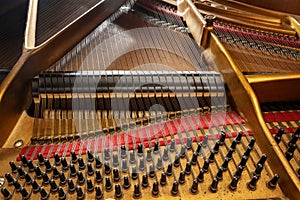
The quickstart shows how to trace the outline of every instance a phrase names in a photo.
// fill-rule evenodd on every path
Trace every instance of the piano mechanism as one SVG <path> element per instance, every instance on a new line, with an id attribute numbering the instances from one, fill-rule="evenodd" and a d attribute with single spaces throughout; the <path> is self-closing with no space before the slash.
<path id="1" fill-rule="evenodd" d="M 2 0 L 0 11 L 0 157 L 0 199 L 169 199 L 298 199 L 300 194 L 300 156 L 299 152 L 300 122 L 300 39 L 300 5 L 299 1 L 215 0 L 52 0 L 9 1 Z"/>

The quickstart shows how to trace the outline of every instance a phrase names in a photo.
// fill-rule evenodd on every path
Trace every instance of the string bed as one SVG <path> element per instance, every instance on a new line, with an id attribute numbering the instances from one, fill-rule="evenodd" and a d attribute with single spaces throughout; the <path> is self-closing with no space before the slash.
<path id="1" fill-rule="evenodd" d="M 299 47 L 300 43 L 295 37 L 276 34 L 275 33 L 263 32 L 249 28 L 241 27 L 220 22 L 217 21 L 214 25 L 214 31 L 223 43 L 223 44 L 232 56 L 239 67 L 244 74 L 263 73 L 273 73 L 286 72 L 299 71 L 299 55 L 300 57 Z"/>

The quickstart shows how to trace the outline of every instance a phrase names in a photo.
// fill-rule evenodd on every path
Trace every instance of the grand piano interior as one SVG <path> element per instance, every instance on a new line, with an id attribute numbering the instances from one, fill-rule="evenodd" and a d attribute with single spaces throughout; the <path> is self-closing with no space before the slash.
<path id="1" fill-rule="evenodd" d="M 200 199 L 298 199 L 300 194 L 300 127 L 300 1 L 275 0 L 123 0 L 0 0 L 0 164 L 0 199 Z"/>

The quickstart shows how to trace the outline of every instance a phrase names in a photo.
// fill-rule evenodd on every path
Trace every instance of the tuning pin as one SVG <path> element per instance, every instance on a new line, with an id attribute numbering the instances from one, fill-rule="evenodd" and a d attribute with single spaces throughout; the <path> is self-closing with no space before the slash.
<path id="1" fill-rule="evenodd" d="M 127 153 L 126 148 L 123 144 L 121 147 L 121 158 L 124 159 L 127 157 Z"/>
<path id="2" fill-rule="evenodd" d="M 245 167 L 248 160 L 248 157 L 244 155 L 243 155 L 239 164 L 240 165 L 243 167 Z"/>
<path id="3" fill-rule="evenodd" d="M 38 193 L 36 192 L 40 191 L 40 187 L 36 181 L 37 180 L 33 180 L 32 185 L 32 189 L 34 193 Z"/>
<path id="4" fill-rule="evenodd" d="M 218 179 L 216 178 L 214 178 L 211 185 L 210 184 L 210 189 L 213 193 L 217 192 L 218 188 Z"/>
<path id="5" fill-rule="evenodd" d="M 128 176 L 124 176 L 123 187 L 125 189 L 126 189 L 130 188 L 130 184 L 131 186 L 129 179 L 129 177 Z"/>
<path id="6" fill-rule="evenodd" d="M 94 170 L 91 163 L 88 163 L 87 166 L 87 173 L 90 177 L 91 176 L 94 174 Z"/>
<path id="7" fill-rule="evenodd" d="M 61 159 L 62 169 L 66 171 L 67 169 L 68 171 L 68 165 L 67 161 L 65 157 L 62 157 Z"/>
<path id="8" fill-rule="evenodd" d="M 258 165 L 259 164 L 264 165 L 265 162 L 267 158 L 267 155 L 265 154 L 263 154 L 257 164 Z"/>
<path id="9" fill-rule="evenodd" d="M 36 176 L 38 179 L 42 178 L 42 173 L 39 166 L 36 166 L 34 169 Z"/>
<path id="10" fill-rule="evenodd" d="M 253 148 L 256 141 L 256 139 L 254 138 L 252 138 L 249 143 L 248 146 L 248 147 Z"/>
<path id="11" fill-rule="evenodd" d="M 253 173 L 254 176 L 260 177 L 260 175 L 263 169 L 263 165 L 259 163 L 258 163 L 254 172 Z"/>
<path id="12" fill-rule="evenodd" d="M 163 159 L 164 161 L 168 161 L 169 159 L 169 155 L 168 154 L 169 150 L 168 147 L 165 147 L 163 153 Z"/>
<path id="13" fill-rule="evenodd" d="M 169 163 L 167 169 L 166 174 L 167 176 L 171 176 L 172 174 L 172 163 Z"/>
<path id="14" fill-rule="evenodd" d="M 106 175 L 109 175 L 111 171 L 111 167 L 110 167 L 108 162 L 106 161 L 105 160 L 104 167 L 105 169 L 104 170 Z"/>
<path id="15" fill-rule="evenodd" d="M 48 185 L 49 184 L 49 180 L 50 180 L 47 174 L 48 173 L 42 172 L 43 185 Z"/>
<path id="16" fill-rule="evenodd" d="M 156 174 L 155 171 L 154 165 L 152 163 L 149 167 L 149 174 L 150 178 L 154 178 Z"/>
<path id="17" fill-rule="evenodd" d="M 154 149 L 153 153 L 156 154 L 160 153 L 159 152 L 159 146 L 160 146 L 158 141 L 156 141 L 154 145 Z"/>
<path id="18" fill-rule="evenodd" d="M 200 169 L 200 171 L 197 177 L 198 182 L 203 182 L 204 178 L 204 173 L 205 173 L 203 169 Z"/>
<path id="19" fill-rule="evenodd" d="M 134 152 L 130 152 L 130 159 L 129 160 L 131 164 L 134 164 L 136 161 Z"/>
<path id="20" fill-rule="evenodd" d="M 145 163 L 144 158 L 140 158 L 139 165 L 139 169 L 140 171 L 144 171 L 145 169 Z"/>
<path id="21" fill-rule="evenodd" d="M 267 183 L 267 186 L 271 189 L 277 188 L 276 187 L 276 186 L 280 177 L 278 174 L 275 174 L 273 178 Z"/>
<path id="22" fill-rule="evenodd" d="M 115 198 L 118 199 L 122 198 L 123 194 L 121 188 L 122 187 L 118 184 L 116 184 L 115 187 Z"/>
<path id="23" fill-rule="evenodd" d="M 208 159 L 210 163 L 213 163 L 215 160 L 215 154 L 213 150 L 210 154 L 209 158 Z"/>
<path id="24" fill-rule="evenodd" d="M 199 156 L 201 153 L 202 145 L 203 144 L 199 143 L 198 144 L 196 151 Z"/>
<path id="25" fill-rule="evenodd" d="M 78 161 L 79 169 L 80 170 L 81 170 L 85 169 L 85 165 L 84 161 L 82 157 L 80 157 L 76 160 Z M 71 165 L 73 165 L 72 163 Z"/>
<path id="26" fill-rule="evenodd" d="M 204 162 L 203 167 L 202 168 L 204 172 L 207 172 L 209 167 L 209 162 L 210 164 L 209 160 L 206 159 Z"/>
<path id="27" fill-rule="evenodd" d="M 107 160 L 105 161 L 110 160 L 110 156 L 111 158 L 110 153 L 107 147 L 106 149 L 105 147 L 104 152 L 104 159 Z"/>
<path id="28" fill-rule="evenodd" d="M 221 132 L 219 141 L 219 145 L 221 145 L 221 147 L 224 143 L 226 138 L 226 133 L 222 131 Z"/>
<path id="29" fill-rule="evenodd" d="M 103 179 L 101 174 L 99 170 L 96 170 L 95 173 L 96 175 L 95 180 L 97 183 L 101 183 Z"/>
<path id="30" fill-rule="evenodd" d="M 61 170 L 59 173 L 60 185 L 62 186 L 66 184 L 66 178 L 63 172 Z"/>
<path id="31" fill-rule="evenodd" d="M 232 155 L 235 150 L 231 148 L 229 148 L 229 150 L 226 156 L 226 159 L 227 157 L 230 161 L 232 159 Z"/>
<path id="32" fill-rule="evenodd" d="M 221 167 L 222 167 L 225 172 L 228 168 L 229 159 L 226 157 L 225 157 L 224 161 Z"/>
<path id="33" fill-rule="evenodd" d="M 185 173 L 186 172 L 182 171 L 180 173 L 178 182 L 181 184 L 183 184 L 185 181 Z"/>
<path id="34" fill-rule="evenodd" d="M 78 171 L 77 174 L 77 182 L 79 185 L 83 185 L 85 181 L 85 179 L 83 173 L 80 171 Z"/>
<path id="35" fill-rule="evenodd" d="M 288 147 L 293 146 L 291 145 L 295 145 L 299 138 L 299 135 L 297 134 L 293 134 L 292 138 L 291 139 L 288 144 Z"/>
<path id="36" fill-rule="evenodd" d="M 44 158 L 42 154 L 40 153 L 39 152 L 38 157 L 39 165 L 43 165 L 44 163 Z"/>
<path id="37" fill-rule="evenodd" d="M 55 165 L 58 166 L 61 164 L 61 161 L 59 156 L 58 153 L 55 153 L 54 155 Z"/>
<path id="38" fill-rule="evenodd" d="M 66 195 L 62 188 L 62 187 L 59 186 L 58 189 L 58 194 L 59 200 L 65 200 L 66 199 Z"/>
<path id="39" fill-rule="evenodd" d="M 198 155 L 196 151 L 193 153 L 193 155 L 191 161 L 192 166 L 193 165 L 196 165 L 197 161 L 197 159 Z"/>
<path id="40" fill-rule="evenodd" d="M 33 172 L 34 170 L 34 166 L 31 160 L 28 160 L 27 162 L 27 166 L 30 172 Z"/>
<path id="41" fill-rule="evenodd" d="M 77 199 L 79 200 L 84 199 L 84 195 L 85 196 L 80 186 L 78 186 L 76 187 Z"/>
<path id="42" fill-rule="evenodd" d="M 181 147 L 180 154 L 179 154 L 181 158 L 184 158 L 186 154 L 186 145 L 182 145 Z"/>
<path id="43" fill-rule="evenodd" d="M 286 153 L 285 154 L 286 159 L 289 161 L 293 158 L 294 154 L 295 149 L 296 151 L 297 145 L 295 144 L 291 144 L 288 149 Z"/>
<path id="44" fill-rule="evenodd" d="M 49 197 L 49 193 L 47 193 L 47 191 L 42 187 L 41 186 L 40 191 L 41 199 L 44 200 L 48 199 Z"/>
<path id="45" fill-rule="evenodd" d="M 87 152 L 87 156 L 88 162 L 93 162 L 94 161 L 94 157 L 93 153 L 89 150 Z"/>
<path id="46" fill-rule="evenodd" d="M 152 190 L 152 194 L 153 196 L 157 196 L 159 193 L 159 188 L 158 183 L 159 182 L 155 181 L 154 180 Z"/>
<path id="47" fill-rule="evenodd" d="M 247 184 L 248 188 L 249 189 L 254 191 L 255 190 L 256 190 L 257 181 L 260 179 L 256 176 L 253 176 L 253 177 L 249 183 Z"/>
<path id="48" fill-rule="evenodd" d="M 23 179 L 25 177 L 25 173 L 22 168 L 23 167 L 19 166 L 17 167 L 17 171 L 18 173 L 20 178 Z"/>
<path id="49" fill-rule="evenodd" d="M 180 165 L 180 158 L 178 154 L 175 155 L 174 165 L 175 167 L 179 167 Z"/>
<path id="50" fill-rule="evenodd" d="M 242 174 L 244 168 L 243 167 L 239 165 L 236 172 L 235 172 L 234 176 L 237 176 L 235 177 L 240 178 Z"/>
<path id="51" fill-rule="evenodd" d="M 87 181 L 87 190 L 89 193 L 93 192 L 94 188 L 94 186 L 91 180 L 91 179 L 88 178 Z"/>
<path id="52" fill-rule="evenodd" d="M 75 177 L 77 175 L 77 171 L 74 165 L 74 164 L 71 163 L 70 166 L 70 175 L 71 177 Z"/>
<path id="53" fill-rule="evenodd" d="M 50 191 L 53 193 L 57 192 L 58 188 L 56 183 L 52 178 L 50 181 Z"/>
<path id="54" fill-rule="evenodd" d="M 146 160 L 149 162 L 153 161 L 152 160 L 152 156 L 150 148 L 149 150 L 147 150 Z"/>
<path id="55" fill-rule="evenodd" d="M 177 195 L 179 191 L 178 188 L 178 182 L 177 181 L 173 181 L 175 182 L 173 183 L 171 191 L 172 195 Z"/>
<path id="56" fill-rule="evenodd" d="M 188 162 L 186 164 L 185 170 L 185 174 L 189 175 L 191 172 L 191 164 L 192 163 Z"/>
<path id="57" fill-rule="evenodd" d="M 223 176 L 224 169 L 221 167 L 220 167 L 216 175 L 216 177 L 218 180 L 222 180 Z"/>
<path id="58" fill-rule="evenodd" d="M 119 164 L 119 159 L 117 154 L 113 154 L 113 159 L 112 163 L 113 167 L 117 167 Z"/>
<path id="59" fill-rule="evenodd" d="M 5 176 L 6 179 L 8 183 L 8 185 L 12 185 L 14 180 L 12 176 L 11 177 L 10 173 L 6 173 Z"/>
<path id="60" fill-rule="evenodd" d="M 100 188 L 101 187 L 97 186 L 95 187 L 96 195 L 96 199 L 98 200 L 102 199 L 103 195 L 103 193 Z"/>
<path id="61" fill-rule="evenodd" d="M 75 152 L 73 150 L 71 153 L 71 159 L 72 163 L 76 163 L 78 159 L 77 160 L 77 156 Z"/>
<path id="62" fill-rule="evenodd" d="M 135 166 L 133 167 L 132 168 L 132 172 L 131 176 L 133 180 L 136 180 L 138 177 L 137 170 Z"/>
<path id="63" fill-rule="evenodd" d="M 243 134 L 243 132 L 239 132 L 235 139 L 235 140 L 238 145 L 241 141 Z"/>
<path id="64" fill-rule="evenodd" d="M 113 168 L 113 178 L 115 182 L 116 182 L 120 180 L 119 170 L 115 168 L 114 170 Z"/>
<path id="65" fill-rule="evenodd" d="M 192 147 L 192 139 L 190 136 L 187 140 L 186 148 L 189 149 L 193 148 Z"/>
<path id="66" fill-rule="evenodd" d="M 213 151 L 215 154 L 218 153 L 220 144 L 218 140 L 215 144 L 214 148 L 213 146 Z"/>
<path id="67" fill-rule="evenodd" d="M 112 190 L 112 185 L 111 181 L 109 177 L 106 177 L 105 180 L 105 190 L 108 192 Z"/>
<path id="68" fill-rule="evenodd" d="M 44 164 L 46 168 L 47 173 L 48 172 L 51 172 L 52 168 L 52 166 L 49 160 L 50 159 L 46 159 L 44 160 Z"/>
<path id="69" fill-rule="evenodd" d="M 142 144 L 138 144 L 138 150 L 137 155 L 140 157 L 144 156 L 143 155 L 143 145 Z"/>
<path id="70" fill-rule="evenodd" d="M 238 181 L 240 179 L 238 177 L 234 176 L 230 184 L 229 183 L 229 187 L 232 191 L 236 190 Z"/>
<path id="71" fill-rule="evenodd" d="M 142 186 L 144 187 L 148 187 L 149 183 L 148 181 L 148 177 L 147 174 L 144 174 L 142 178 Z"/>
<path id="72" fill-rule="evenodd" d="M 27 166 L 28 161 L 25 155 L 21 155 L 20 158 L 22 162 L 22 164 L 24 167 L 28 167 Z"/>
<path id="73" fill-rule="evenodd" d="M 28 183 L 28 185 L 32 183 L 32 179 L 28 173 L 26 171 L 25 176 L 25 181 L 27 185 Z"/>
<path id="74" fill-rule="evenodd" d="M 252 148 L 248 146 L 247 147 L 247 148 L 243 155 L 244 156 L 245 156 L 249 157 L 250 155 L 251 150 L 252 152 Z"/>
<path id="75" fill-rule="evenodd" d="M 98 169 L 102 167 L 102 163 L 99 156 L 97 156 L 99 155 L 95 156 L 95 167 Z"/>
<path id="76" fill-rule="evenodd" d="M 13 161 L 10 161 L 9 164 L 11 168 L 12 173 L 16 173 L 17 171 L 17 167 Z"/>
<path id="77" fill-rule="evenodd" d="M 279 144 L 281 140 L 282 136 L 284 132 L 284 128 L 280 128 L 276 134 L 274 138 L 277 144 Z"/>
<path id="78" fill-rule="evenodd" d="M 233 140 L 231 145 L 230 148 L 234 150 L 236 149 L 237 143 L 235 140 Z"/>
<path id="79" fill-rule="evenodd" d="M 75 190 L 76 189 L 74 183 L 72 179 L 68 179 L 68 189 L 69 193 L 71 193 L 72 194 Z"/>
<path id="80" fill-rule="evenodd" d="M 204 135 L 204 138 L 202 142 L 202 147 L 206 147 L 208 144 L 208 135 Z"/>
<path id="81" fill-rule="evenodd" d="M 293 152 L 291 152 L 287 151 L 285 154 L 286 159 L 289 161 L 293 158 L 294 155 Z"/>
<path id="82" fill-rule="evenodd" d="M 163 168 L 163 162 L 161 157 L 160 156 L 157 160 L 156 168 L 159 170 Z"/>
<path id="83" fill-rule="evenodd" d="M 55 178 L 55 179 L 59 177 L 59 172 L 56 167 L 57 166 L 52 166 L 53 178 Z"/>
<path id="84" fill-rule="evenodd" d="M 139 184 L 135 184 L 134 187 L 134 193 L 133 194 L 134 198 L 139 198 L 141 195 L 140 188 Z"/>
<path id="85" fill-rule="evenodd" d="M 164 172 L 161 173 L 160 183 L 161 185 L 165 185 L 166 183 L 166 173 Z"/>
<path id="86" fill-rule="evenodd" d="M 29 199 L 30 195 L 30 193 L 28 193 L 28 192 L 25 188 L 21 186 L 20 190 L 21 196 L 22 194 L 22 199 L 24 200 Z"/>
<path id="87" fill-rule="evenodd" d="M 21 186 L 17 179 L 14 179 L 13 182 L 13 186 L 15 187 L 16 191 L 20 191 Z"/>
<path id="88" fill-rule="evenodd" d="M 193 182 L 192 187 L 191 185 L 190 191 L 192 194 L 196 194 L 198 191 L 198 183 L 197 179 L 194 179 Z"/>
<path id="89" fill-rule="evenodd" d="M 4 186 L 2 189 L 1 187 L 1 192 L 4 198 L 6 199 L 10 199 L 12 196 L 12 195 Z"/>
<path id="90" fill-rule="evenodd" d="M 170 145 L 170 152 L 174 152 L 175 150 L 175 141 L 176 140 L 172 139 Z"/>

